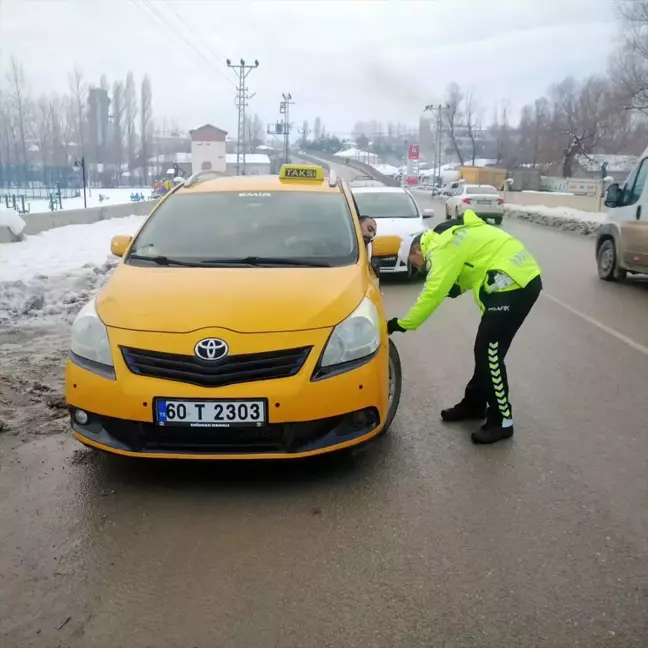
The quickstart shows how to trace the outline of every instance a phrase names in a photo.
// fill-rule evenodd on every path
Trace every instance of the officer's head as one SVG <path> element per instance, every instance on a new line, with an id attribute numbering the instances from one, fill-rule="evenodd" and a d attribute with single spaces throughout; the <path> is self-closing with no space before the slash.
<path id="1" fill-rule="evenodd" d="M 418 234 L 413 240 L 410 249 L 409 260 L 412 265 L 419 270 L 424 270 L 426 266 L 425 258 L 423 254 L 421 246 L 421 242 L 422 234 Z"/>

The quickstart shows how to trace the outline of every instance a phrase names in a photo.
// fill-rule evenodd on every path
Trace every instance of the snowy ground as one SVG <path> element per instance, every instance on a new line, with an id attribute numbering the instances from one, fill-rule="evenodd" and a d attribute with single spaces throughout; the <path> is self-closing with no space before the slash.
<path id="1" fill-rule="evenodd" d="M 509 216 L 544 226 L 558 228 L 564 231 L 576 232 L 588 236 L 592 236 L 596 234 L 601 226 L 607 219 L 608 215 L 602 212 L 588 212 L 566 207 L 555 207 L 524 205 L 518 205 L 507 202 L 504 206 L 505 213 Z"/>
<path id="2" fill-rule="evenodd" d="M 518 205 L 514 203 L 506 203 L 507 210 L 514 210 L 532 212 L 543 216 L 568 220 L 577 220 L 587 222 L 603 223 L 606 220 L 607 214 L 603 212 L 589 212 L 566 207 L 556 207 L 525 205 Z"/>
<path id="3" fill-rule="evenodd" d="M 116 204 L 122 204 L 131 202 L 130 197 L 131 193 L 142 193 L 147 200 L 150 196 L 152 192 L 151 187 L 139 187 L 135 188 L 115 188 L 101 189 L 93 188 L 87 195 L 87 207 L 105 206 Z M 83 193 L 79 197 L 62 199 L 64 210 L 80 209 L 84 208 Z M 30 213 L 42 213 L 50 211 L 48 200 L 29 200 Z M 102 202 L 99 199 L 100 194 L 108 198 Z"/>
<path id="4" fill-rule="evenodd" d="M 110 253 L 110 241 L 113 236 L 119 234 L 133 235 L 139 228 L 147 217 L 134 215 L 124 218 L 107 220 L 92 224 L 67 226 L 46 231 L 34 236 L 28 236 L 24 242 L 0 244 L 0 325 L 15 324 L 25 319 L 37 319 L 62 317 L 67 320 L 105 280 L 107 272 L 118 262 Z"/>

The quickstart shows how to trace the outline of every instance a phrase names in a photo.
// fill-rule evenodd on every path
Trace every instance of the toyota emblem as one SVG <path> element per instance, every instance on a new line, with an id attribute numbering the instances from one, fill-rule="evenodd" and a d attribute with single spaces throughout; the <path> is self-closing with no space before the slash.
<path id="1" fill-rule="evenodd" d="M 201 340 L 195 345 L 194 352 L 199 359 L 209 361 L 216 361 L 222 359 L 228 354 L 229 348 L 226 342 L 217 338 L 208 338 Z"/>

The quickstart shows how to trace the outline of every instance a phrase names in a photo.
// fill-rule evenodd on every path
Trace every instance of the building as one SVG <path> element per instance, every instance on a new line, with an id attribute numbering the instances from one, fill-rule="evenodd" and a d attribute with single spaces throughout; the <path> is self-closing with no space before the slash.
<path id="1" fill-rule="evenodd" d="M 266 175 L 271 174 L 272 170 L 270 157 L 268 155 L 259 153 L 249 153 L 245 155 L 245 175 Z M 226 154 L 226 166 L 228 175 L 236 175 L 237 171 L 237 153 Z"/>
<path id="2" fill-rule="evenodd" d="M 227 132 L 210 124 L 206 124 L 194 130 L 189 131 L 191 142 L 191 152 L 192 174 L 205 170 L 212 170 L 225 173 L 227 168 L 226 157 L 226 142 Z"/>

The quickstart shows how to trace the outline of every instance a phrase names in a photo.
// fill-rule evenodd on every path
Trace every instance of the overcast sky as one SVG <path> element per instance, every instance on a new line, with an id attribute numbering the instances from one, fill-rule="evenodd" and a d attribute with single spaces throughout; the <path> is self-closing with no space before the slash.
<path id="1" fill-rule="evenodd" d="M 0 0 L 0 64 L 5 66 L 12 55 L 23 61 L 33 93 L 66 90 L 68 72 L 77 64 L 88 80 L 97 83 L 104 72 L 111 82 L 132 70 L 138 79 L 148 73 L 152 80 L 155 118 L 171 117 L 186 129 L 208 122 L 235 132 L 234 74 L 226 68 L 225 59 L 253 61 L 256 57 L 261 65 L 248 76 L 249 93 L 256 93 L 248 107 L 268 123 L 278 118 L 278 104 L 282 92 L 291 92 L 295 102 L 290 119 L 299 125 L 319 114 L 329 131 L 349 132 L 356 120 L 400 121 L 416 126 L 423 105 L 441 99 L 447 83 L 454 80 L 475 90 L 491 116 L 494 103 L 506 99 L 514 110 L 545 92 L 548 86 L 568 75 L 583 76 L 604 71 L 618 33 L 613 0 L 447 0 L 395 1 L 310 0 L 234 2 L 223 0 Z"/>

